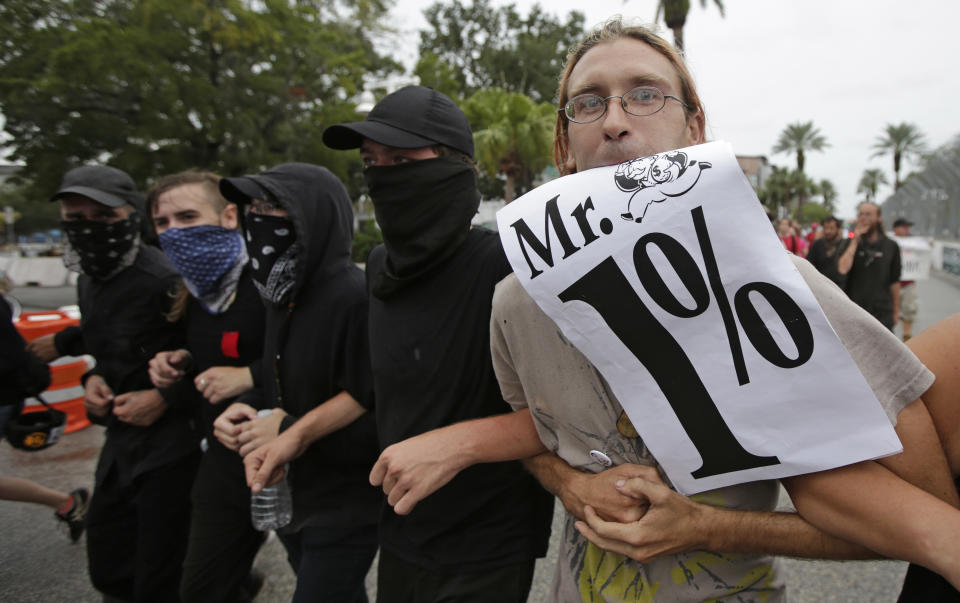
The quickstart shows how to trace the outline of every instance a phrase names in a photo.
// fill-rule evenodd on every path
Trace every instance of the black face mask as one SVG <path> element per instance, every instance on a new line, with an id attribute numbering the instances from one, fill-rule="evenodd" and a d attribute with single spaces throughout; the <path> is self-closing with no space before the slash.
<path id="1" fill-rule="evenodd" d="M 138 249 L 140 225 L 140 216 L 136 213 L 132 213 L 127 218 L 114 222 L 79 220 L 61 221 L 61 227 L 68 237 L 69 247 L 64 254 L 64 263 L 70 269 L 75 270 L 99 280 L 107 280 L 134 263 Z"/>
<path id="2" fill-rule="evenodd" d="M 465 240 L 469 232 L 471 220 L 479 207 L 480 199 L 475 170 L 457 157 L 439 157 L 392 166 L 372 167 L 365 170 L 364 174 L 387 251 L 386 267 L 374 276 L 372 291 L 377 297 L 384 298 L 427 273 L 451 256 Z"/>
<path id="3" fill-rule="evenodd" d="M 291 219 L 286 217 L 263 215 L 250 213 L 244 219 L 246 234 L 246 244 L 252 270 L 251 278 L 264 300 L 281 304 L 294 284 L 297 254 L 296 235 L 294 225 Z"/>

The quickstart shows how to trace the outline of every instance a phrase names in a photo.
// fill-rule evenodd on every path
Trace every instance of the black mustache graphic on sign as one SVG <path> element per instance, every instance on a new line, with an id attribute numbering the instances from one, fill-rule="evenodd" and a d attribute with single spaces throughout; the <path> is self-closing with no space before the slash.
<path id="1" fill-rule="evenodd" d="M 652 203 L 664 202 L 667 198 L 680 196 L 691 190 L 698 180 L 702 171 L 711 167 L 711 163 L 700 161 L 690 161 L 686 153 L 678 150 L 636 159 L 618 165 L 614 178 L 617 186 L 621 191 L 633 193 L 627 203 L 627 211 L 620 216 L 625 220 L 641 223 Z M 632 202 L 639 195 L 641 201 L 646 201 L 640 214 L 636 219 L 631 211 Z"/>

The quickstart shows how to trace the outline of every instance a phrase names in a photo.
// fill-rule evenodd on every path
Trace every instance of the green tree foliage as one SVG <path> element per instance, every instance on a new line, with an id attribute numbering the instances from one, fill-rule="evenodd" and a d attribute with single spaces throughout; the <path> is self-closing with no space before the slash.
<path id="1" fill-rule="evenodd" d="M 374 220 L 365 220 L 360 222 L 353 239 L 351 254 L 351 261 L 359 263 L 365 263 L 372 249 L 383 241 L 382 235 Z"/>
<path id="2" fill-rule="evenodd" d="M 326 149 L 318 142 L 324 126 L 340 121 L 358 119 L 349 100 L 360 90 L 364 77 L 386 75 L 400 66 L 375 52 L 370 37 L 383 27 L 388 0 L 329 0 L 292 2 L 288 0 L 7 0 L 0 5 L 0 110 L 5 116 L 13 159 L 26 162 L 22 176 L 33 184 L 34 196 L 44 198 L 56 187 L 64 170 L 83 163 L 104 162 L 128 171 L 141 186 L 163 174 L 196 167 L 231 175 L 254 172 L 281 162 L 295 160 L 324 164 L 345 179 L 356 157 Z"/>
<path id="3" fill-rule="evenodd" d="M 2 233 L 6 233 L 6 226 L 2 209 L 8 206 L 13 207 L 15 219 L 14 223 L 16 235 L 22 235 L 45 231 L 57 227 L 60 219 L 59 204 L 48 202 L 46 198 L 38 199 L 31 197 L 28 187 L 23 184 L 18 185 L 8 182 L 0 186 L 0 225 L 2 225 Z"/>
<path id="4" fill-rule="evenodd" d="M 822 198 L 822 205 L 827 211 L 828 215 L 833 214 L 836 210 L 836 201 L 838 197 L 838 194 L 834 185 L 829 179 L 823 179 L 816 185 L 817 192 Z"/>
<path id="5" fill-rule="evenodd" d="M 537 103 L 527 96 L 492 87 L 478 92 L 465 101 L 463 109 L 469 120 L 474 133 L 477 161 L 482 171 L 489 176 L 500 174 L 505 177 L 504 190 L 504 200 L 509 202 L 533 186 L 533 180 L 550 162 L 556 111 L 552 103 Z"/>
<path id="6" fill-rule="evenodd" d="M 805 154 L 807 150 L 820 151 L 829 146 L 826 139 L 814 125 L 812 121 L 808 122 L 798 122 L 787 125 L 781 133 L 773 150 L 774 153 L 796 153 L 797 172 L 804 172 L 805 160 Z"/>
<path id="7" fill-rule="evenodd" d="M 821 203 L 813 202 L 804 204 L 799 219 L 802 223 L 807 224 L 814 222 L 821 223 L 824 219 L 833 213 L 826 208 Z"/>
<path id="8" fill-rule="evenodd" d="M 779 207 L 789 207 L 795 199 L 812 194 L 816 191 L 816 184 L 802 172 L 777 166 L 772 166 L 771 174 L 765 181 L 762 188 L 758 192 L 758 197 L 764 205 L 771 209 L 775 209 Z M 793 215 L 802 216 L 802 207 L 801 205 Z"/>
<path id="9" fill-rule="evenodd" d="M 479 90 L 495 87 L 527 95 L 539 102 L 550 101 L 555 97 L 557 78 L 568 50 L 584 33 L 584 13 L 571 11 L 563 22 L 535 4 L 526 17 L 519 14 L 513 4 L 495 7 L 490 0 L 472 0 L 470 5 L 454 0 L 450 2 L 437 2 L 423 11 L 429 28 L 421 32 L 420 57 L 415 72 L 422 84 L 436 88 L 454 98 L 465 98 Z"/>
<path id="10" fill-rule="evenodd" d="M 656 15 L 654 19 L 656 21 L 662 17 L 666 26 L 672 30 L 674 37 L 674 41 L 676 48 L 682 52 L 684 49 L 683 29 L 690 9 L 690 0 L 659 0 Z M 725 9 L 722 0 L 713 0 L 720 11 L 721 16 L 725 16 Z M 707 0 L 700 0 L 700 3 L 703 8 L 707 7 Z"/>
<path id="11" fill-rule="evenodd" d="M 808 122 L 799 122 L 788 124 L 781 133 L 773 150 L 774 153 L 796 153 L 797 173 L 803 176 L 805 164 L 805 153 L 809 150 L 821 151 L 830 145 L 826 139 L 814 125 L 812 121 Z M 802 207 L 812 189 L 807 187 L 802 187 L 798 197 L 798 213 L 802 213 Z"/>
<path id="12" fill-rule="evenodd" d="M 898 125 L 888 123 L 883 134 L 877 138 L 876 142 L 872 147 L 878 150 L 873 156 L 879 156 L 889 153 L 893 155 L 894 181 L 894 191 L 899 190 L 901 185 L 900 172 L 902 159 L 911 156 L 919 156 L 926 151 L 926 144 L 923 134 L 916 125 L 905 122 Z"/>
<path id="13" fill-rule="evenodd" d="M 865 194 L 865 201 L 875 203 L 879 187 L 889 183 L 883 172 L 879 169 L 865 169 L 858 184 L 857 192 Z"/>

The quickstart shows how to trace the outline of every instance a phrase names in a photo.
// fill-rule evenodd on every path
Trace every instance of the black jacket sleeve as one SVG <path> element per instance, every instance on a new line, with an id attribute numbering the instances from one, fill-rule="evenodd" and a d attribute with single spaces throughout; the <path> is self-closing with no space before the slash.
<path id="1" fill-rule="evenodd" d="M 357 302 L 347 309 L 338 335 L 340 348 L 336 371 L 336 383 L 342 390 L 347 392 L 365 409 L 372 410 L 374 406 L 374 392 L 368 332 L 368 308 L 365 296 L 362 302 Z"/>
<path id="2" fill-rule="evenodd" d="M 54 344 L 58 354 L 61 356 L 80 356 L 87 353 L 84 343 L 82 331 L 79 326 L 70 326 L 55 334 L 54 337 Z"/>
<path id="3" fill-rule="evenodd" d="M 5 301 L 0 297 L 0 403 L 18 403 L 27 397 L 35 396 L 49 386 L 51 379 L 48 365 L 26 350 L 26 343 L 13 324 L 11 310 Z"/>

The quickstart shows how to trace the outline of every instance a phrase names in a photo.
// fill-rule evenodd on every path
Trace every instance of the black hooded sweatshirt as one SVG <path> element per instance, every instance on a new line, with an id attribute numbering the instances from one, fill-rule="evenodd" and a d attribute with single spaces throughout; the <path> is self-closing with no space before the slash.
<path id="1" fill-rule="evenodd" d="M 354 214 L 343 184 L 327 168 L 291 162 L 250 178 L 269 193 L 290 213 L 300 251 L 297 257 L 295 283 L 284 305 L 267 303 L 261 385 L 241 399 L 259 408 L 280 407 L 289 414 L 281 425 L 282 431 L 315 407 L 345 390 L 359 403 L 370 410 L 374 404 L 367 331 L 367 301 L 364 273 L 350 262 Z M 294 504 L 293 521 L 282 531 L 295 532 L 306 526 L 323 527 L 376 524 L 382 493 L 368 483 L 368 474 L 379 453 L 373 415 L 369 411 L 347 426 L 313 443 L 302 456 L 291 464 L 289 478 Z"/>

